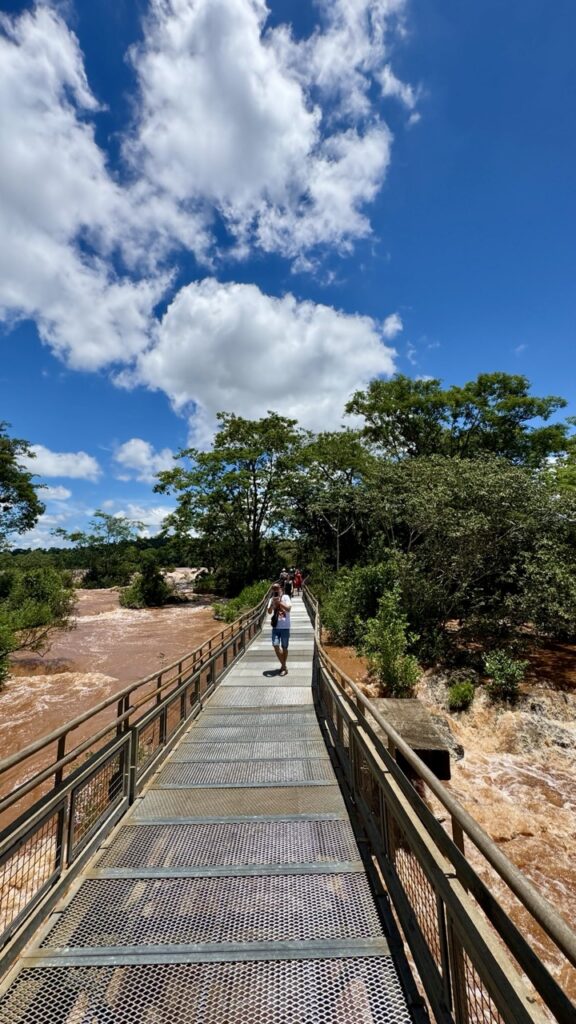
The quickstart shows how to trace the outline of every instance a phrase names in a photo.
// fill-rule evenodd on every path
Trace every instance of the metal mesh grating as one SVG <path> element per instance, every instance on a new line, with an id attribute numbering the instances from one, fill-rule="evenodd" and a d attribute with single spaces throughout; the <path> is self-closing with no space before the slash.
<path id="1" fill-rule="evenodd" d="M 361 873 L 339 873 L 335 874 L 273 875 L 145 879 L 87 879 L 41 945 L 48 948 L 203 943 L 297 941 L 337 938 L 367 938 L 380 936 L 382 931 L 367 880 Z"/>
<path id="2" fill-rule="evenodd" d="M 467 954 L 462 951 L 462 963 L 464 976 L 465 998 L 469 1019 L 476 1024 L 505 1024 L 504 1018 L 500 1014 L 491 997 Z"/>
<path id="3" fill-rule="evenodd" d="M 255 708 L 268 706 L 287 705 L 293 706 L 304 705 L 309 705 L 313 703 L 311 687 L 270 687 L 228 686 L 217 690 L 210 700 L 211 707 L 250 707 Z"/>
<path id="4" fill-rule="evenodd" d="M 182 713 L 182 694 L 180 694 L 167 706 L 166 713 L 166 738 L 170 738 L 180 724 L 183 716 Z"/>
<path id="5" fill-rule="evenodd" d="M 253 741 L 298 740 L 321 740 L 320 728 L 316 725 L 270 725 L 219 726 L 212 727 L 197 726 L 187 734 L 186 740 L 191 742 L 214 743 L 234 743 L 240 741 Z"/>
<path id="6" fill-rule="evenodd" d="M 414 912 L 429 949 L 440 969 L 442 964 L 441 955 L 438 919 L 438 910 L 434 890 L 413 852 L 406 845 L 395 851 L 395 867 L 407 897 Z M 396 836 L 395 841 L 405 842 L 403 834 L 395 827 Z"/>
<path id="7" fill-rule="evenodd" d="M 70 825 L 71 847 L 68 856 L 73 856 L 81 845 L 83 840 L 92 832 L 99 821 L 112 805 L 118 802 L 123 794 L 124 779 L 123 777 L 124 751 L 119 751 L 101 765 L 95 773 L 74 791 Z"/>
<path id="8" fill-rule="evenodd" d="M 241 711 L 211 710 L 207 707 L 198 721 L 198 727 L 208 726 L 212 727 L 251 726 L 295 726 L 318 725 L 314 708 L 293 711 L 270 710 L 262 709 L 257 712 Z"/>
<path id="9" fill-rule="evenodd" d="M 12 924 L 26 908 L 30 900 L 39 894 L 55 873 L 59 870 L 61 862 L 61 809 L 57 808 L 53 814 L 41 820 L 29 836 L 8 855 L 0 864 L 0 935 Z"/>
<path id="10" fill-rule="evenodd" d="M 344 820 L 323 821 L 264 822 L 175 825 L 123 826 L 113 844 L 98 861 L 99 867 L 180 867 L 217 865 L 284 864 L 358 860 L 359 856 L 350 824 Z"/>
<path id="11" fill-rule="evenodd" d="M 149 790 L 144 799 L 136 804 L 133 813 L 138 819 L 161 818 L 187 818 L 247 816 L 280 816 L 288 814 L 306 814 L 335 813 L 347 818 L 344 802 L 337 785 L 317 787 L 267 787 L 263 789 L 199 789 L 192 791 L 164 790 Z"/>
<path id="12" fill-rule="evenodd" d="M 259 668 L 253 667 L 244 669 L 226 678 L 219 686 L 224 689 L 232 689 L 241 686 L 248 686 L 252 688 L 269 688 L 271 684 L 278 683 L 284 688 L 308 688 L 311 684 L 311 670 L 296 669 L 291 663 L 288 677 L 279 678 L 279 672 L 266 673 Z"/>
<path id="13" fill-rule="evenodd" d="M 317 760 L 225 762 L 196 762 L 189 764 L 170 763 L 160 774 L 156 783 L 156 787 L 193 786 L 256 786 L 265 784 L 288 785 L 301 782 L 316 784 L 334 781 L 334 773 L 329 761 Z"/>
<path id="14" fill-rule="evenodd" d="M 321 740 L 317 742 L 297 741 L 242 742 L 214 743 L 195 743 L 190 736 L 190 742 L 181 743 L 171 758 L 171 762 L 218 761 L 231 761 L 310 758 L 328 758 L 328 753 L 325 745 Z"/>
<path id="15" fill-rule="evenodd" d="M 139 730 L 138 737 L 137 759 L 139 768 L 142 769 L 150 762 L 162 745 L 161 732 L 161 718 L 158 714 L 153 720 Z"/>
<path id="16" fill-rule="evenodd" d="M 92 967 L 55 967 L 23 970 L 0 1003 L 0 1024 L 180 1024 L 349 1024 L 407 1024 L 411 1021 L 391 958 L 371 958 L 358 959 L 147 965 Z"/>

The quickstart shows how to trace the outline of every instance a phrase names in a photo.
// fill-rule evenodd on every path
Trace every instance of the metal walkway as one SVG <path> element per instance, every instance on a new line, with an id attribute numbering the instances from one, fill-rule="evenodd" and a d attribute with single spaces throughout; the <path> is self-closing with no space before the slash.
<path id="1" fill-rule="evenodd" d="M 0 1024 L 383 1024 L 403 1024 L 411 1019 L 313 705 L 311 684 L 314 633 L 302 601 L 294 600 L 288 677 L 278 677 L 267 626 L 223 681 L 146 790 L 97 853 L 21 959 L 18 973 L 0 1004 Z"/>

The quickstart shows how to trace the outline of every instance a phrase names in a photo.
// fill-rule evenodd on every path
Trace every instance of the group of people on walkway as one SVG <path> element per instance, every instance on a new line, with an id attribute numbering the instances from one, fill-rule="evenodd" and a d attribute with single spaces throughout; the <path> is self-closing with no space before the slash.
<path id="1" fill-rule="evenodd" d="M 283 569 L 279 578 L 273 585 L 267 612 L 271 616 L 272 636 L 272 644 L 277 658 L 280 663 L 280 675 L 285 677 L 288 673 L 287 665 L 290 631 L 290 617 L 293 594 L 300 594 L 303 581 L 302 572 L 298 569 Z"/>

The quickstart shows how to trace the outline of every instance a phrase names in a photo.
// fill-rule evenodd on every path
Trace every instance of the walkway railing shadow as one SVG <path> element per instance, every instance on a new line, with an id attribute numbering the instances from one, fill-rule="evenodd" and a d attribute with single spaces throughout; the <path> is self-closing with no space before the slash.
<path id="1" fill-rule="evenodd" d="M 142 787 L 221 679 L 260 629 L 265 615 L 268 594 L 259 605 L 182 658 L 131 684 L 23 750 L 0 761 L 0 841 L 0 950 L 5 949 L 1 967 L 8 967 L 43 916 L 51 909 L 66 885 L 134 800 Z"/>
<path id="2" fill-rule="evenodd" d="M 566 983 L 576 979 L 576 935 L 553 906 L 543 898 L 380 714 L 352 680 L 339 669 L 323 647 L 319 604 L 308 587 L 303 596 L 315 629 L 314 687 L 350 796 L 382 876 L 435 1019 L 452 1024 L 526 1024 L 553 1020 L 565 1024 L 575 1024 L 576 1008 L 502 906 L 502 888 L 506 889 L 506 903 L 518 906 L 521 920 L 528 916 L 545 935 Z M 427 786 L 446 813 L 451 829 L 450 835 L 414 787 L 416 779 Z M 491 880 L 488 885 L 472 867 L 466 853 L 467 844 L 487 868 L 482 873 Z M 408 767 L 409 779 L 396 763 L 398 753 Z M 377 726 L 387 738 L 384 743 L 373 727 Z"/>

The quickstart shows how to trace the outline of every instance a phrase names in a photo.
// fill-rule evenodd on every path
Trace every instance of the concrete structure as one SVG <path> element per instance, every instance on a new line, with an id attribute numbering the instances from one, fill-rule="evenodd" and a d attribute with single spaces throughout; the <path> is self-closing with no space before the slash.
<path id="1" fill-rule="evenodd" d="M 418 699 L 379 698 L 370 700 L 376 709 L 390 724 L 438 778 L 442 780 L 449 780 L 451 776 L 449 749 L 431 720 L 430 714 Z M 409 777 L 412 771 L 400 753 L 397 757 L 398 764 Z M 387 743 L 386 737 L 373 718 L 370 723 L 378 735 Z"/>

